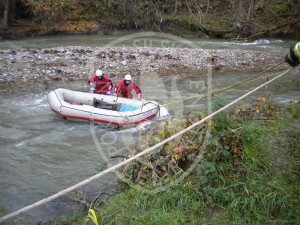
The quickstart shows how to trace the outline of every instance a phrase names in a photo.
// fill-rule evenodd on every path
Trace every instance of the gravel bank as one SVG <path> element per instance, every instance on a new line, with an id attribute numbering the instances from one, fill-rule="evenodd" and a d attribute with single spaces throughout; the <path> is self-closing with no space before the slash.
<path id="1" fill-rule="evenodd" d="M 36 49 L 22 50 L 8 50 L 0 51 L 0 87 L 2 91 L 12 90 L 16 85 L 19 86 L 32 84 L 47 85 L 47 81 L 63 81 L 88 80 L 98 66 L 107 66 L 104 70 L 109 76 L 119 78 L 123 77 L 126 73 L 130 73 L 134 76 L 146 76 L 151 73 L 155 72 L 162 76 L 169 75 L 204 73 L 207 71 L 208 58 L 211 58 L 214 73 L 241 72 L 252 72 L 261 71 L 276 64 L 284 59 L 285 52 L 265 52 L 241 50 L 206 50 L 182 48 L 141 48 L 121 47 L 101 48 L 79 47 L 64 47 L 62 48 Z M 287 67 L 284 63 L 278 69 Z"/>

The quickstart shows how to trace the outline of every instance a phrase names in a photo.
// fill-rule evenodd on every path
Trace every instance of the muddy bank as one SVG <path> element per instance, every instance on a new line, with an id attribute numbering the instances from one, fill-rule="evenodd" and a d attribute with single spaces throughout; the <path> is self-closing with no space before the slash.
<path id="1" fill-rule="evenodd" d="M 0 82 L 1 92 L 8 91 L 12 91 L 25 86 L 29 88 L 32 85 L 38 85 L 44 88 L 48 88 L 49 81 L 65 81 L 88 80 L 98 66 L 105 66 L 104 71 L 112 78 L 119 79 L 129 72 L 133 77 L 140 76 L 149 76 L 155 72 L 161 76 L 184 74 L 188 75 L 195 74 L 207 73 L 209 62 L 211 62 L 213 73 L 246 72 L 257 72 L 268 68 L 284 60 L 285 52 L 267 52 L 243 50 L 210 50 L 179 48 L 150 48 L 112 47 L 108 48 L 72 47 L 65 47 L 63 48 L 35 49 L 23 50 L 8 50 L 0 51 Z M 288 68 L 285 63 L 276 68 L 278 69 Z"/>
<path id="2" fill-rule="evenodd" d="M 38 24 L 31 21 L 17 20 L 12 24 L 12 26 L 7 29 L 0 29 L 0 41 L 2 37 L 4 39 L 11 40 L 20 39 L 28 37 L 48 35 L 71 34 L 97 34 L 99 31 L 99 24 L 94 22 L 82 21 L 64 21 L 58 22 L 54 24 Z"/>

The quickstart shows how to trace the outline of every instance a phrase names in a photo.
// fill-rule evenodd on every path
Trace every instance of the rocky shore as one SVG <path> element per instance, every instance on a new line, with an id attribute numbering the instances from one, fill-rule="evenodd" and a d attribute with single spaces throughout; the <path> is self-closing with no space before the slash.
<path id="1" fill-rule="evenodd" d="M 146 76 L 154 72 L 162 76 L 184 74 L 188 75 L 206 73 L 210 61 L 213 73 L 244 72 L 257 72 L 268 68 L 284 60 L 285 52 L 267 52 L 243 50 L 211 50 L 180 48 L 153 48 L 113 47 L 105 48 L 101 47 L 97 48 L 85 47 L 59 47 L 57 48 L 18 50 L 6 50 L 0 51 L 0 88 L 2 92 L 15 90 L 18 87 L 25 86 L 29 88 L 33 85 L 38 85 L 44 88 L 48 87 L 50 81 L 63 81 L 88 80 L 99 66 L 104 66 L 104 71 L 110 76 L 118 79 L 122 77 L 127 73 L 131 73 L 134 76 Z M 281 69 L 287 67 L 285 64 L 281 64 L 277 69 Z"/>

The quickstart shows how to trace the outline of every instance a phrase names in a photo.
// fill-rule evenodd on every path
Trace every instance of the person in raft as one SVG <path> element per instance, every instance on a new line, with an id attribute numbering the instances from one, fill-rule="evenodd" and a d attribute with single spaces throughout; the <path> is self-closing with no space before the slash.
<path id="1" fill-rule="evenodd" d="M 299 65 L 300 61 L 300 42 L 298 42 L 298 43 L 292 46 L 289 51 L 285 57 L 285 62 L 289 64 L 290 66 L 295 67 L 298 65 Z"/>
<path id="2" fill-rule="evenodd" d="M 138 100 L 142 100 L 141 91 L 137 85 L 132 81 L 132 78 L 130 74 L 126 74 L 124 79 L 120 80 L 115 86 L 114 93 L 114 95 L 125 98 L 129 98 L 131 99 L 133 98 L 132 91 L 134 89 L 137 95 L 138 99 Z"/>
<path id="3" fill-rule="evenodd" d="M 111 95 L 111 91 L 113 87 L 113 84 L 110 78 L 105 75 L 102 70 L 98 69 L 97 71 L 96 69 L 96 74 L 92 76 L 92 77 L 89 83 L 90 88 L 90 92 L 93 93 L 98 94 Z"/>

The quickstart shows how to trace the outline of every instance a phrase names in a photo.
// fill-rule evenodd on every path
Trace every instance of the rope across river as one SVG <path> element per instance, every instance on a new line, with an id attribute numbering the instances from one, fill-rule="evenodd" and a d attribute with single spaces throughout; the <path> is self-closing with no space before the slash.
<path id="1" fill-rule="evenodd" d="M 127 159 L 122 162 L 111 167 L 91 177 L 72 186 L 53 195 L 34 203 L 16 211 L 4 216 L 0 218 L 0 223 L 3 222 L 20 214 L 28 211 L 37 207 L 45 204 L 49 202 L 75 190 L 103 176 L 118 169 L 131 162 L 143 156 L 152 152 L 163 145 L 179 136 L 203 123 L 228 108 L 235 104 L 249 95 L 279 78 L 291 71 L 293 68 L 286 70 L 270 80 L 262 84 L 231 102 L 225 106 L 205 117 L 204 118 L 181 131 L 149 148 Z"/>
<path id="2" fill-rule="evenodd" d="M 221 88 L 217 90 L 212 91 L 205 94 L 197 95 L 190 97 L 188 97 L 184 99 L 182 99 L 164 104 L 166 106 L 180 102 L 188 100 L 195 98 L 204 97 L 208 97 L 209 95 L 213 95 L 221 93 L 225 91 L 233 88 L 243 84 L 251 82 L 265 78 L 265 77 L 256 78 L 263 74 L 278 66 L 283 63 L 285 62 L 283 61 L 279 63 L 253 76 L 243 81 L 242 81 L 230 86 Z"/>

